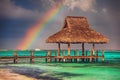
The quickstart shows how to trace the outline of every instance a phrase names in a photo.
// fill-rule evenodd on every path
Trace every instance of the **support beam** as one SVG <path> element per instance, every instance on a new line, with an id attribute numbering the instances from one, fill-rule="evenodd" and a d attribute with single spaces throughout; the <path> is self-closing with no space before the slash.
<path id="1" fill-rule="evenodd" d="M 88 56 L 88 51 L 86 49 L 86 56 Z M 86 62 L 88 62 L 88 58 L 86 58 Z"/>
<path id="2" fill-rule="evenodd" d="M 49 50 L 47 54 L 49 58 L 47 58 L 47 62 L 51 62 L 51 52 Z"/>
<path id="3" fill-rule="evenodd" d="M 93 62 L 93 51 L 91 51 L 90 54 L 90 62 Z"/>
<path id="4" fill-rule="evenodd" d="M 58 56 L 60 56 L 60 43 L 58 43 Z"/>
<path id="5" fill-rule="evenodd" d="M 84 43 L 82 43 L 82 56 L 84 56 Z M 82 58 L 82 62 L 84 62 L 84 58 Z"/>
<path id="6" fill-rule="evenodd" d="M 60 43 L 58 43 L 58 56 L 56 57 L 60 57 Z M 57 58 L 57 62 L 60 62 L 60 58 Z"/>
<path id="7" fill-rule="evenodd" d="M 104 50 L 102 50 L 102 62 L 104 62 Z"/>
<path id="8" fill-rule="evenodd" d="M 70 56 L 70 43 L 68 43 L 68 56 Z"/>
<path id="9" fill-rule="evenodd" d="M 84 43 L 82 43 L 82 56 L 84 56 Z"/>
<path id="10" fill-rule="evenodd" d="M 14 51 L 14 63 L 17 63 L 18 62 L 17 51 Z"/>
<path id="11" fill-rule="evenodd" d="M 66 56 L 65 55 L 65 51 L 63 49 L 62 51 L 62 57 Z M 62 58 L 62 62 L 65 62 L 65 60 L 66 59 Z"/>
<path id="12" fill-rule="evenodd" d="M 32 51 L 30 51 L 31 55 L 30 56 L 30 63 L 34 63 L 34 52 Z"/>
<path id="13" fill-rule="evenodd" d="M 95 48 L 95 44 L 93 42 L 92 46 L 92 50 L 91 53 L 90 57 L 91 55 L 90 62 L 93 62 L 94 59 L 93 58 Z"/>
<path id="14" fill-rule="evenodd" d="M 93 52 L 92 54 L 94 57 L 95 53 L 95 44 L 93 42 L 93 45 L 92 52 Z M 91 60 L 94 61 L 96 59 L 94 58 Z"/>
<path id="15" fill-rule="evenodd" d="M 96 61 L 97 63 L 98 61 L 98 49 L 96 52 L 96 58 L 97 56 Z"/>
<path id="16" fill-rule="evenodd" d="M 93 52 L 93 56 L 95 52 L 94 53 L 95 48 L 95 44 L 93 42 L 93 49 L 92 47 Z"/>

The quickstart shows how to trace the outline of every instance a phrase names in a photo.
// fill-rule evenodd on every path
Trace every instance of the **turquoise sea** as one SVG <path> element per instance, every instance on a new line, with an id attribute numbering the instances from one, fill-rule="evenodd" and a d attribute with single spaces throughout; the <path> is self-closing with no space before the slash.
<path id="1" fill-rule="evenodd" d="M 120 80 L 120 50 L 105 50 L 104 53 L 105 62 L 99 62 L 87 63 L 83 62 L 75 63 L 55 63 L 53 62 L 49 63 L 43 62 L 46 60 L 41 61 L 40 59 L 35 61 L 35 63 L 30 64 L 29 61 L 24 62 L 24 60 L 21 64 L 18 60 L 18 64 L 13 64 L 13 59 L 11 63 L 5 64 L 7 63 L 3 64 L 0 63 L 0 69 L 9 69 L 14 73 L 15 73 L 29 77 L 32 77 L 37 79 L 38 80 Z M 46 53 L 49 51 L 52 53 L 52 57 L 53 55 L 54 57 L 56 52 L 57 54 L 57 50 L 41 50 L 39 51 L 34 51 L 34 55 L 37 56 L 44 56 L 48 55 Z M 13 56 L 14 54 L 14 50 L 8 50 L 6 51 L 0 51 L 0 57 L 3 56 Z M 18 56 L 30 56 L 30 52 L 29 50 L 26 50 L 22 51 L 17 51 Z M 81 55 L 81 50 L 76 50 L 76 55 Z M 67 55 L 67 50 L 63 50 L 65 51 L 61 51 L 61 56 L 63 52 L 66 57 Z M 74 54 L 74 50 L 71 50 L 71 56 L 75 55 Z M 101 51 L 99 49 L 98 54 L 101 55 Z M 87 52 L 90 53 L 90 51 Z M 21 61 L 23 60 L 22 58 Z"/>

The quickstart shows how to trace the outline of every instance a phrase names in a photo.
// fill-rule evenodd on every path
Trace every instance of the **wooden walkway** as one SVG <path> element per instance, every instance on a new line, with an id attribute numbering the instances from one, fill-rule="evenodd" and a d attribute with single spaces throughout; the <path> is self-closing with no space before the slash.
<path id="1" fill-rule="evenodd" d="M 21 59 L 28 58 L 30 59 L 30 63 L 34 63 L 34 59 L 37 58 L 45 58 L 46 62 L 98 62 L 98 59 L 101 58 L 101 61 L 104 62 L 104 50 L 102 50 L 101 55 L 102 56 L 98 56 L 98 51 L 95 52 L 91 51 L 89 56 L 86 54 L 88 54 L 86 50 L 86 53 L 84 55 L 78 56 L 77 57 L 76 52 L 74 52 L 74 56 L 65 56 L 63 51 L 62 53 L 62 56 L 57 56 L 57 54 L 56 52 L 56 56 L 52 56 L 51 53 L 51 51 L 48 51 L 46 56 L 36 56 L 34 55 L 34 51 L 30 51 L 30 56 L 18 56 L 17 52 L 15 51 L 14 50 L 14 55 L 12 56 L 8 56 L 10 57 L 6 56 L 2 57 L 0 55 L 0 59 L 13 59 L 14 64 L 15 63 L 18 63 L 18 59 L 19 59 L 23 58 Z"/>

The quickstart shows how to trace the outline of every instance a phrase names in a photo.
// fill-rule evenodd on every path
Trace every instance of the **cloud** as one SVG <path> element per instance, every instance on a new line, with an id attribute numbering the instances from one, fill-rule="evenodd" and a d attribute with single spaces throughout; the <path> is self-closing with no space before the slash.
<path id="1" fill-rule="evenodd" d="M 20 6 L 15 5 L 11 0 L 1 0 L 0 5 L 0 17 L 14 18 L 36 18 L 40 15 L 39 11 L 35 10 L 34 11 L 23 8 Z"/>
<path id="2" fill-rule="evenodd" d="M 77 8 L 85 12 L 89 11 L 96 12 L 95 8 L 94 7 L 94 6 L 96 2 L 96 0 L 66 0 L 65 3 L 65 5 L 69 7 L 70 10 L 74 10 L 72 9 Z"/>
<path id="3" fill-rule="evenodd" d="M 49 0 L 51 6 L 54 7 L 58 7 L 60 5 L 64 5 L 62 4 L 66 1 L 64 0 Z"/>
<path id="4" fill-rule="evenodd" d="M 106 10 L 108 9 L 104 8 L 101 10 L 105 13 L 108 11 Z"/>

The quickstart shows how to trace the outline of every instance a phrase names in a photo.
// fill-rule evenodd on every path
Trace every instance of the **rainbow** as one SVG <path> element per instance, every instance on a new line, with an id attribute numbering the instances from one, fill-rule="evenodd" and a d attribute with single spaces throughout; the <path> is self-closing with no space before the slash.
<path id="1" fill-rule="evenodd" d="M 50 23 L 48 22 L 51 22 L 54 17 L 63 9 L 63 5 L 62 4 L 58 4 L 60 5 L 57 5 L 57 7 L 53 7 L 45 13 L 45 15 L 38 21 L 39 22 L 35 24 L 35 25 L 28 29 L 24 37 L 20 43 L 17 47 L 17 49 L 23 50 L 28 49 L 30 48 L 35 41 L 37 39 L 44 28 L 44 27 L 48 26 L 46 25 Z"/>

